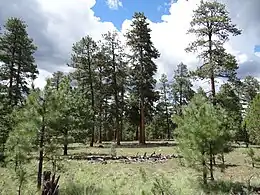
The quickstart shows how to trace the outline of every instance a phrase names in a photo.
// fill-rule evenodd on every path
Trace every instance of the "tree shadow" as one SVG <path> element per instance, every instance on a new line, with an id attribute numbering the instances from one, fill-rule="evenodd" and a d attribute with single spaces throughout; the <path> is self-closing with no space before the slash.
<path id="1" fill-rule="evenodd" d="M 146 144 L 140 144 L 137 142 L 122 142 L 121 145 L 117 145 L 116 148 L 146 148 L 163 147 L 173 147 L 177 145 L 177 143 L 175 142 L 160 142 L 155 141 L 151 142 L 147 142 Z M 104 143 L 97 145 L 99 146 L 95 146 L 95 147 L 102 148 L 110 148 L 112 143 L 114 142 L 102 142 Z"/>
<path id="2" fill-rule="evenodd" d="M 61 187 L 64 187 L 60 189 L 60 194 L 67 195 L 98 195 L 105 194 L 104 190 L 102 188 L 98 187 L 97 186 L 93 184 L 89 184 L 75 183 L 72 182 L 64 186 Z"/>
<path id="3" fill-rule="evenodd" d="M 91 157 L 91 156 L 95 156 L 104 157 L 111 155 L 107 153 L 100 153 L 94 152 L 96 153 L 86 152 L 80 152 L 82 153 L 77 153 L 66 156 L 64 156 L 62 157 L 70 159 L 75 160 L 85 160 Z"/>
<path id="4" fill-rule="evenodd" d="M 245 193 L 244 184 L 239 182 L 225 181 L 219 180 L 221 181 L 214 181 L 207 184 L 208 185 L 201 184 L 201 187 L 206 194 L 217 194 L 221 193 L 230 194 L 243 194 Z"/>
<path id="5" fill-rule="evenodd" d="M 226 168 L 224 169 L 231 167 L 237 167 L 241 165 L 233 164 L 223 164 L 225 165 L 221 164 L 217 164 L 213 166 L 216 166 L 214 167 L 221 168 Z"/>
<path id="6" fill-rule="evenodd" d="M 236 182 L 224 180 L 217 180 L 219 181 L 214 181 L 210 182 L 206 185 L 205 185 L 201 183 L 201 187 L 206 194 L 217 194 L 221 193 L 228 194 L 242 194 L 240 195 L 247 194 L 258 194 L 260 189 L 260 188 L 256 186 L 251 186 L 245 185 L 245 184 L 240 182 Z"/>

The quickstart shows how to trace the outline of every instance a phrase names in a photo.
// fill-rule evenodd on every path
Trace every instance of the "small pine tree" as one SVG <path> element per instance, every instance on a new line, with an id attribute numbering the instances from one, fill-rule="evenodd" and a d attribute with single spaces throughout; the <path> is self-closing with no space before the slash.
<path id="1" fill-rule="evenodd" d="M 177 139 L 179 142 L 180 149 L 182 152 L 185 158 L 190 164 L 193 167 L 203 172 L 203 180 L 206 185 L 207 181 L 207 175 L 209 170 L 212 178 L 210 179 L 214 179 L 213 174 L 213 167 L 208 168 L 206 164 L 211 159 L 213 155 L 223 152 L 223 147 L 227 144 L 228 140 L 226 138 L 229 133 L 224 127 L 227 120 L 226 113 L 222 108 L 218 107 L 214 107 L 206 98 L 206 97 L 200 94 L 196 94 L 189 104 L 183 109 L 183 116 L 174 116 L 174 121 L 178 124 L 177 133 Z"/>
<path id="2" fill-rule="evenodd" d="M 29 122 L 27 118 L 28 114 L 28 110 L 24 109 L 19 109 L 21 110 L 15 110 L 13 113 L 14 123 L 15 121 L 14 129 L 10 134 L 6 144 L 7 151 L 6 153 L 7 157 L 6 161 L 8 162 L 8 167 L 14 170 L 15 172 L 16 178 L 18 181 L 18 195 L 22 194 L 22 189 L 26 181 L 26 177 L 27 173 L 26 164 L 28 164 L 30 160 L 31 154 L 33 150 L 33 144 L 32 144 L 36 136 L 36 132 L 33 123 Z"/>

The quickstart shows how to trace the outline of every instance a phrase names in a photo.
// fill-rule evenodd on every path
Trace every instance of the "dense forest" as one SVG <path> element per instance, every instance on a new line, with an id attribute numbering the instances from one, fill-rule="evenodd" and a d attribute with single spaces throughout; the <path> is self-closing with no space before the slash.
<path id="1" fill-rule="evenodd" d="M 155 62 L 160 56 L 151 39 L 151 31 L 147 17 L 141 12 L 134 13 L 131 26 L 125 36 L 126 42 L 120 42 L 120 33 L 116 31 L 104 33 L 101 40 L 95 41 L 91 36 L 87 35 L 72 45 L 71 57 L 66 65 L 74 69 L 69 74 L 59 71 L 53 73 L 52 77 L 47 79 L 44 89 L 35 88 L 34 81 L 38 75 L 37 61 L 34 56 L 37 49 L 32 38 L 28 35 L 26 22 L 19 18 L 9 18 L 1 28 L 0 41 L 0 145 L 0 159 L 4 169 L 12 170 L 18 183 L 18 194 L 23 194 L 22 189 L 29 177 L 26 166 L 36 159 L 37 163 L 37 179 L 34 184 L 40 189 L 42 185 L 42 178 L 45 162 L 52 162 L 53 171 L 57 172 L 57 162 L 62 161 L 63 157 L 70 155 L 69 146 L 78 143 L 83 144 L 87 147 L 104 147 L 103 143 L 110 142 L 115 149 L 125 142 L 139 141 L 140 147 L 147 145 L 147 141 L 174 141 L 178 146 L 178 150 L 191 167 L 200 172 L 202 180 L 206 186 L 209 181 L 215 180 L 214 172 L 216 164 L 216 159 L 220 159 L 221 164 L 224 168 L 226 154 L 232 151 L 233 143 L 244 144 L 254 167 L 256 162 L 255 152 L 249 145 L 260 145 L 260 84 L 258 80 L 250 75 L 240 79 L 236 74 L 239 66 L 235 57 L 226 51 L 224 44 L 229 41 L 230 36 L 239 36 L 243 31 L 233 24 L 224 3 L 201 1 L 193 16 L 188 32 L 198 38 L 188 45 L 186 51 L 195 53 L 201 61 L 196 70 L 189 70 L 187 65 L 181 62 L 175 66 L 174 75 L 168 79 L 167 73 L 161 75 L 161 79 L 155 79 L 158 67 Z M 193 84 L 196 79 L 209 81 L 210 91 L 205 91 L 202 87 L 195 89 Z M 216 91 L 216 81 L 220 78 L 225 82 Z"/>

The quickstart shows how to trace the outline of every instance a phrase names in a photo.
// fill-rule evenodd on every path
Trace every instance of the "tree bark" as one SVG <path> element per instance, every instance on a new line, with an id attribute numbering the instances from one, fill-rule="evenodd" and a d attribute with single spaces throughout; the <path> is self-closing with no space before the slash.
<path id="1" fill-rule="evenodd" d="M 212 181 L 214 180 L 213 169 L 213 156 L 212 145 L 210 142 L 210 149 L 209 154 L 210 152 L 209 156 L 210 154 L 210 177 Z"/>
<path id="2" fill-rule="evenodd" d="M 144 70 L 142 61 L 143 59 L 143 48 L 140 48 L 140 53 L 141 59 L 140 63 L 141 69 L 141 81 L 142 79 L 141 83 L 142 83 L 140 87 L 140 115 L 141 119 L 140 124 L 140 132 L 139 143 L 141 144 L 145 144 L 145 100 L 143 92 L 144 91 L 143 87 L 144 77 L 143 79 Z"/>
<path id="3" fill-rule="evenodd" d="M 95 135 L 95 107 L 94 92 L 93 81 L 92 74 L 91 65 L 90 54 L 88 50 L 88 64 L 89 74 L 89 78 L 91 93 L 91 102 L 93 113 L 94 111 L 92 118 L 93 125 L 92 126 L 91 136 L 90 147 L 93 147 L 94 143 Z"/>
<path id="4" fill-rule="evenodd" d="M 145 144 L 145 123 L 144 108 L 144 101 L 142 97 L 141 104 L 141 119 L 140 128 L 140 132 L 139 143 L 141 144 Z"/>
<path id="5" fill-rule="evenodd" d="M 40 189 L 41 187 L 42 172 L 43 162 L 43 156 L 44 144 L 45 128 L 45 118 L 43 115 L 42 120 L 42 127 L 40 133 L 40 137 L 39 150 L 40 148 L 39 155 L 38 170 L 37 184 L 37 188 Z"/>
<path id="6" fill-rule="evenodd" d="M 64 156 L 68 155 L 68 144 L 65 143 L 64 146 L 64 150 L 63 155 L 66 155 Z"/>
<path id="7" fill-rule="evenodd" d="M 135 140 L 139 140 L 139 130 L 138 132 L 139 128 L 139 125 L 137 125 L 136 128 Z"/>
<path id="8" fill-rule="evenodd" d="M 207 185 L 207 168 L 205 158 L 205 152 L 202 152 L 202 159 L 203 157 L 202 161 L 203 173 L 203 181 L 204 185 Z"/>

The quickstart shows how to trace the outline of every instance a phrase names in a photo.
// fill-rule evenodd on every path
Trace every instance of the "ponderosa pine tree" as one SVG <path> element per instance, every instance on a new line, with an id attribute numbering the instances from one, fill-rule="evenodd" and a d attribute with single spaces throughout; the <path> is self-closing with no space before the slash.
<path id="1" fill-rule="evenodd" d="M 62 81 L 64 77 L 65 76 L 63 72 L 59 71 L 55 72 L 54 72 L 51 79 L 51 84 L 57 91 L 59 90 L 59 86 Z"/>
<path id="2" fill-rule="evenodd" d="M 158 51 L 154 46 L 151 39 L 149 24 L 146 17 L 143 13 L 138 12 L 134 14 L 131 26 L 131 29 L 127 32 L 126 36 L 127 40 L 127 44 L 131 50 L 131 61 L 130 79 L 131 93 L 134 94 L 139 101 L 140 107 L 140 129 L 139 144 L 145 144 L 145 125 L 147 113 L 147 109 L 152 106 L 153 102 L 154 102 L 158 99 L 158 95 L 155 91 L 155 87 L 156 81 L 153 77 L 157 70 L 157 66 L 153 60 L 158 58 L 160 55 Z"/>
<path id="3" fill-rule="evenodd" d="M 32 121 L 28 121 L 28 117 L 30 117 L 30 111 L 25 107 L 21 109 L 15 109 L 12 114 L 13 122 L 13 129 L 10 133 L 9 137 L 6 144 L 6 157 L 7 155 L 6 161 L 9 168 L 14 169 L 16 176 L 17 181 L 18 179 L 18 194 L 23 194 L 22 191 L 24 184 L 27 179 L 27 170 L 26 165 L 29 163 L 32 156 L 33 148 L 33 144 L 35 140 L 37 132 L 35 129 L 35 125 Z"/>
<path id="4" fill-rule="evenodd" d="M 86 99 L 90 97 L 93 112 L 92 121 L 93 123 L 91 129 L 91 137 L 90 146 L 93 147 L 95 136 L 96 113 L 95 94 L 95 85 L 96 81 L 95 72 L 96 68 L 95 61 L 95 56 L 98 50 L 98 48 L 96 42 L 89 36 L 85 36 L 87 37 L 84 37 L 78 42 L 74 44 L 72 49 L 73 51 L 71 59 L 72 62 L 71 62 L 70 66 L 76 69 L 74 74 L 77 81 L 78 85 L 86 95 Z"/>
<path id="5" fill-rule="evenodd" d="M 191 27 L 188 31 L 188 33 L 196 35 L 197 39 L 189 45 L 186 51 L 191 52 L 199 52 L 198 56 L 204 61 L 203 65 L 199 67 L 197 71 L 195 72 L 197 76 L 203 79 L 210 79 L 211 85 L 213 104 L 215 104 L 215 77 L 224 77 L 230 80 L 234 79 L 236 74 L 235 72 L 238 67 L 234 56 L 225 52 L 223 45 L 224 43 L 229 40 L 229 36 L 231 35 L 235 36 L 241 34 L 241 30 L 240 30 L 232 23 L 227 11 L 225 5 L 216 1 L 205 1 L 201 0 L 200 4 L 196 10 L 194 10 L 194 14 L 192 20 L 190 24 Z"/>
<path id="6" fill-rule="evenodd" d="M 229 136 L 229 131 L 227 131 L 225 126 L 228 120 L 227 114 L 223 108 L 213 106 L 213 104 L 209 102 L 205 96 L 200 94 L 195 94 L 191 101 L 188 105 L 183 108 L 182 116 L 174 115 L 173 120 L 178 126 L 176 130 L 178 143 L 181 150 L 185 158 L 190 165 L 198 170 L 202 171 L 203 175 L 203 180 L 206 185 L 207 181 L 207 175 L 209 170 L 212 178 L 214 179 L 213 173 L 213 169 L 211 166 L 208 168 L 207 164 L 211 159 L 211 154 L 213 150 L 215 154 L 222 153 L 224 147 L 227 143 L 226 137 Z"/>
<path id="7" fill-rule="evenodd" d="M 97 114 L 97 123 L 99 131 L 98 133 L 99 135 L 98 137 L 99 143 L 102 143 L 103 137 L 104 124 L 106 123 L 105 118 L 106 107 L 107 107 L 111 106 L 107 104 L 106 99 L 110 99 L 111 95 L 110 85 L 111 81 L 111 74 L 109 74 L 109 65 L 108 67 L 109 60 L 109 56 L 106 55 L 104 49 L 100 46 L 100 51 L 96 54 L 95 59 L 95 64 L 97 68 L 96 71 L 96 75 L 97 79 L 95 89 L 95 95 Z"/>
<path id="8" fill-rule="evenodd" d="M 111 88 L 113 93 L 113 97 L 115 106 L 114 108 L 115 112 L 114 111 L 115 120 L 116 128 L 115 126 L 116 131 L 116 135 L 117 145 L 120 145 L 122 130 L 120 125 L 121 117 L 120 113 L 122 113 L 122 108 L 120 108 L 120 105 L 122 105 L 120 101 L 120 93 L 122 92 L 122 88 L 124 87 L 120 81 L 123 81 L 125 76 L 125 70 L 123 66 L 126 65 L 123 63 L 124 51 L 122 45 L 119 39 L 118 34 L 117 32 L 109 32 L 105 34 L 103 34 L 104 41 L 103 39 L 103 47 L 106 55 L 109 56 L 108 66 L 110 67 L 108 71 L 109 71 L 111 79 Z"/>
<path id="9" fill-rule="evenodd" d="M 242 106 L 240 100 L 240 99 L 236 93 L 235 92 L 235 88 L 234 90 L 233 86 L 228 83 L 225 84 L 224 84 L 220 87 L 220 91 L 216 94 L 216 101 L 220 106 L 226 110 L 229 115 L 229 120 L 230 124 L 229 126 L 229 130 L 235 132 L 236 136 L 235 138 L 240 138 L 238 137 L 243 135 L 241 135 L 242 113 Z"/>
<path id="10" fill-rule="evenodd" d="M 259 124 L 260 118 L 260 94 L 257 94 L 251 103 L 249 107 L 248 111 L 246 115 L 245 121 L 247 130 L 249 135 L 249 141 L 252 143 L 256 144 L 260 144 L 260 128 Z"/>
<path id="11" fill-rule="evenodd" d="M 216 1 L 205 1 L 201 0 L 200 4 L 196 10 L 194 10 L 194 14 L 191 22 L 190 23 L 191 28 L 187 32 L 193 34 L 198 38 L 190 44 L 186 51 L 191 52 L 199 52 L 198 56 L 204 61 L 203 65 L 198 68 L 195 72 L 195 75 L 202 79 L 210 79 L 211 87 L 211 96 L 213 105 L 216 105 L 215 94 L 216 96 L 215 81 L 216 77 L 228 78 L 229 82 L 235 80 L 236 72 L 238 66 L 236 60 L 234 56 L 226 52 L 223 46 L 224 43 L 229 40 L 229 36 L 231 35 L 235 36 L 241 34 L 241 30 L 240 30 L 232 23 L 227 11 L 225 5 Z M 210 163 L 211 171 L 213 168 L 213 154 L 212 152 Z M 211 174 L 211 180 L 213 177 Z"/>
<path id="12" fill-rule="evenodd" d="M 74 97 L 74 92 L 70 84 L 71 80 L 70 80 L 69 76 L 58 77 L 54 77 L 58 74 L 53 74 L 53 78 L 49 79 L 52 83 L 54 78 L 57 82 L 55 83 L 56 87 L 52 92 L 55 99 L 56 105 L 55 104 L 57 116 L 55 115 L 53 120 L 51 121 L 50 126 L 52 130 L 52 136 L 56 138 L 55 139 L 60 141 L 59 143 L 63 145 L 63 155 L 67 155 L 68 154 L 68 150 L 69 138 L 72 137 L 73 125 L 74 121 L 73 114 L 76 112 L 75 107 L 75 103 L 76 101 Z"/>
<path id="13" fill-rule="evenodd" d="M 26 30 L 27 26 L 23 20 L 16 18 L 9 18 L 4 26 L 3 34 L 0 37 L 0 60 L 2 63 L 0 67 L 1 74 L 0 79 L 1 83 L 7 85 L 9 105 L 14 106 L 19 104 L 23 102 L 25 95 L 28 95 L 29 91 L 29 83 L 28 83 L 30 79 L 35 79 L 38 72 L 37 68 L 33 54 L 34 54 L 36 50 L 36 46 L 33 44 L 33 40 L 29 37 Z"/>
<path id="14" fill-rule="evenodd" d="M 181 115 L 182 111 L 182 107 L 183 105 L 187 105 L 188 103 L 192 98 L 194 94 L 194 90 L 193 92 L 192 87 L 193 86 L 191 82 L 189 72 L 186 64 L 180 63 L 174 73 L 174 75 L 172 83 L 172 96 L 174 107 L 176 111 L 175 112 L 180 115 Z"/>
<path id="15" fill-rule="evenodd" d="M 170 114 L 169 110 L 170 104 L 169 99 L 170 91 L 170 87 L 169 82 L 167 78 L 166 74 L 162 74 L 160 79 L 159 80 L 161 85 L 160 88 L 161 93 L 160 94 L 161 99 L 160 103 L 161 103 L 163 108 L 163 112 L 162 112 L 165 117 L 163 117 L 163 120 L 164 122 L 166 117 L 167 138 L 169 139 L 171 138 L 170 125 Z"/>
<path id="16" fill-rule="evenodd" d="M 243 103 L 246 107 L 250 105 L 252 101 L 256 96 L 259 91 L 260 93 L 260 83 L 257 79 L 252 76 L 246 76 L 243 81 L 242 84 L 242 95 L 241 93 Z"/>
<path id="17" fill-rule="evenodd" d="M 46 148 L 48 141 L 50 144 L 50 141 L 52 136 L 50 131 L 49 130 L 51 129 L 50 124 L 54 124 L 52 120 L 55 120 L 55 118 L 57 110 L 56 111 L 57 105 L 57 101 L 54 95 L 50 79 L 48 79 L 45 87 L 42 91 L 38 89 L 33 91 L 28 97 L 25 105 L 25 109 L 29 111 L 28 115 L 35 128 L 38 133 L 38 140 L 37 146 L 39 152 L 38 165 L 37 187 L 40 189 L 42 180 L 42 173 L 44 156 L 45 146 Z"/>

